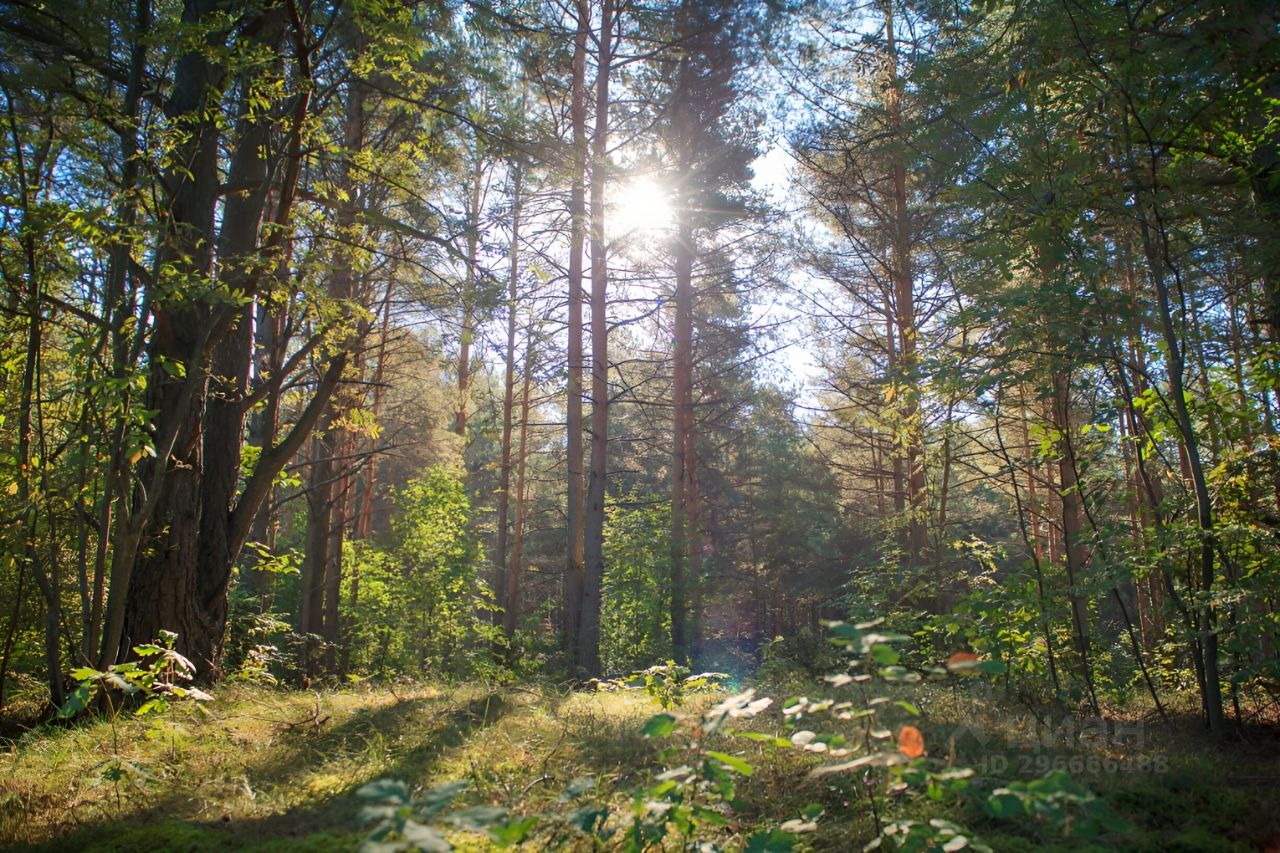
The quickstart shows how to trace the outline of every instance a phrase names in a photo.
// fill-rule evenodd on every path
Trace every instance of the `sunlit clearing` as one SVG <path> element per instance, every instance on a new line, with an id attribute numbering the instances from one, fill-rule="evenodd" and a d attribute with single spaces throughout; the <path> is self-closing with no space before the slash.
<path id="1" fill-rule="evenodd" d="M 653 234 L 669 230 L 674 222 L 674 208 L 666 189 L 652 179 L 644 178 L 634 178 L 613 188 L 608 209 L 608 227 L 613 238 L 624 238 L 637 234 Z"/>

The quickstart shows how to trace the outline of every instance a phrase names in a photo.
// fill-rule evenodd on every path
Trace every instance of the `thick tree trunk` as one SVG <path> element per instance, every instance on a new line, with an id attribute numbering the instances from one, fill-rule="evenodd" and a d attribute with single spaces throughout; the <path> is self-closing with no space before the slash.
<path id="1" fill-rule="evenodd" d="M 148 487 L 119 519 L 112 582 L 101 662 L 113 662 L 123 642 L 153 639 L 162 628 L 179 633 L 178 649 L 194 661 L 201 678 L 216 678 L 226 620 L 226 594 L 232 568 L 273 478 L 301 444 L 333 390 L 345 358 L 335 357 L 297 423 L 282 443 L 263 452 L 238 501 L 235 496 L 249 354 L 249 322 L 242 309 L 218 300 L 167 300 L 162 292 L 154 303 L 155 330 L 151 345 L 152 381 L 147 388 L 155 417 L 156 457 L 142 472 Z M 176 268 L 197 282 L 210 279 L 214 215 L 219 192 L 217 107 L 225 71 L 207 58 L 217 52 L 199 50 L 181 57 L 169 110 L 177 123 L 188 128 L 181 172 L 174 174 L 169 224 L 158 256 L 159 268 Z M 304 93 L 296 99 L 286 145 L 287 156 L 273 232 L 259 245 L 270 167 L 265 160 L 271 118 L 244 108 L 227 183 L 250 188 L 226 197 L 219 244 L 224 288 L 252 298 L 264 276 L 262 257 L 274 258 L 282 246 L 298 178 L 302 128 L 309 101 Z M 278 51 L 286 10 L 272 4 L 244 31 L 257 45 Z M 216 3 L 189 2 L 183 14 L 188 23 L 208 23 L 219 9 Z M 143 559 L 137 559 L 146 530 L 156 531 Z M 301 74 L 309 76 L 306 51 L 297 52 Z M 207 38 L 215 47 L 224 37 L 214 30 Z M 185 365 L 185 378 L 174 375 L 173 365 Z M 234 437 L 235 453 L 222 454 Z"/>
<path id="2" fill-rule="evenodd" d="M 134 529 L 118 535 L 118 547 L 113 566 L 103 663 L 113 663 L 121 647 L 155 639 L 162 629 L 179 633 L 179 648 L 204 672 L 212 670 L 211 653 L 222 637 L 214 638 L 198 607 L 196 572 L 201 559 L 199 539 L 202 508 L 200 486 L 205 470 L 200 426 L 206 401 L 205 372 L 210 347 L 227 328 L 214 329 L 214 308 L 205 302 L 182 298 L 181 291 L 175 299 L 160 293 L 153 303 L 154 327 L 148 358 L 147 408 L 157 413 L 153 421 L 156 433 L 171 437 L 171 452 L 162 447 L 141 469 L 143 479 L 161 491 L 154 502 L 141 495 L 129 517 Z M 209 52 L 195 48 L 178 59 L 175 85 L 165 112 L 181 131 L 182 149 L 173 159 L 183 167 L 171 175 L 171 197 L 157 267 L 173 269 L 199 288 L 211 278 L 215 211 L 218 196 L 219 102 L 225 82 L 225 69 L 211 60 Z M 212 30 L 213 19 L 222 6 L 217 0 L 186 0 L 182 20 L 190 26 L 211 28 L 205 39 L 211 48 L 221 46 L 226 34 Z M 143 529 L 155 530 L 141 559 L 136 558 Z M 185 378 L 174 371 L 175 364 L 185 368 Z"/>

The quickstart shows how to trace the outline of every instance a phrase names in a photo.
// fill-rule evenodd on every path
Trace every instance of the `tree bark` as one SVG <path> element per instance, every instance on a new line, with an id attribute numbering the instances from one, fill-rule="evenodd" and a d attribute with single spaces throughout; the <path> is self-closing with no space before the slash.
<path id="1" fill-rule="evenodd" d="M 517 325 L 516 314 L 518 304 L 520 219 L 521 209 L 521 170 L 518 164 L 514 166 L 512 197 L 510 262 L 507 310 L 507 339 L 505 363 L 501 450 L 501 466 L 498 499 L 497 547 L 493 563 L 496 573 L 494 588 L 512 594 L 519 589 L 512 590 L 505 576 L 512 572 L 507 562 L 511 495 L 513 418 L 514 414 L 516 342 Z M 515 602 L 505 594 L 501 597 L 502 613 L 495 613 L 495 620 L 506 626 L 505 612 L 514 607 Z"/>
<path id="2" fill-rule="evenodd" d="M 574 43 L 571 102 L 572 144 L 573 154 L 570 205 L 570 239 L 568 272 L 567 413 L 567 496 L 566 517 L 568 554 L 565 581 L 564 637 L 566 651 L 577 661 L 585 574 L 585 502 L 583 402 L 583 258 L 586 226 L 586 171 L 588 155 L 588 142 L 586 132 L 586 89 L 585 74 L 587 46 L 590 34 L 590 0 L 577 0 L 577 26 Z"/>
<path id="3" fill-rule="evenodd" d="M 504 612 L 503 630 L 509 641 L 513 638 L 520 615 L 520 589 L 522 570 L 524 534 L 527 511 L 526 478 L 528 455 L 529 418 L 534 360 L 534 340 L 532 323 L 530 323 L 526 345 L 522 386 L 515 497 L 515 518 L 511 554 L 506 577 L 506 596 L 507 606 Z"/>
<path id="4" fill-rule="evenodd" d="M 895 154 L 892 165 L 893 203 L 892 247 L 893 263 L 894 316 L 899 338 L 899 376 L 901 380 L 898 418 L 904 434 L 907 501 L 907 550 L 905 556 L 910 564 L 919 564 L 927 544 L 927 515 L 922 424 L 919 407 L 920 392 L 917 371 L 917 320 L 914 299 L 914 280 L 911 253 L 913 231 L 907 195 L 906 168 L 906 149 L 902 128 L 901 88 L 905 85 L 899 76 L 892 2 L 885 2 L 884 7 L 888 83 L 887 100 L 891 133 L 895 144 Z"/>
<path id="5" fill-rule="evenodd" d="M 608 175 L 608 146 L 609 87 L 615 22 L 613 0 L 602 0 L 597 68 L 595 130 L 592 142 L 591 193 L 591 295 L 592 387 L 591 450 L 584 522 L 584 579 L 577 665 L 593 678 L 600 675 L 599 651 L 601 606 L 604 572 L 603 536 L 606 490 L 609 408 L 607 298 L 608 275 L 605 233 L 605 192 Z"/>

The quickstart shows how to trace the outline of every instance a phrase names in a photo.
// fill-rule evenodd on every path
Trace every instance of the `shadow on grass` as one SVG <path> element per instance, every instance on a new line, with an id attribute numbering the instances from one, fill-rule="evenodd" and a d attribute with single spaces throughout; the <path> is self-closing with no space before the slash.
<path id="1" fill-rule="evenodd" d="M 201 814 L 199 787 L 165 792 L 140 811 L 117 820 L 95 820 L 66 835 L 40 845 L 23 848 L 38 851 L 120 851 L 126 853 L 149 851 L 322 851 L 354 849 L 362 835 L 357 820 L 359 803 L 353 792 L 371 778 L 398 778 L 414 786 L 428 783 L 444 751 L 462 745 L 469 737 L 495 723 L 510 705 L 499 693 L 490 693 L 458 705 L 431 698 L 405 699 L 375 710 L 359 709 L 347 722 L 318 730 L 301 730 L 284 732 L 279 743 L 265 750 L 261 761 L 245 764 L 245 776 L 260 787 L 300 784 L 303 773 L 323 769 L 325 756 L 351 752 L 351 742 L 393 742 L 403 736 L 414 745 L 392 755 L 390 765 L 372 776 L 344 779 L 340 791 L 290 810 L 257 818 L 233 819 L 226 815 L 214 820 L 184 819 L 184 815 Z M 420 740 L 413 736 L 422 729 L 429 731 Z"/>

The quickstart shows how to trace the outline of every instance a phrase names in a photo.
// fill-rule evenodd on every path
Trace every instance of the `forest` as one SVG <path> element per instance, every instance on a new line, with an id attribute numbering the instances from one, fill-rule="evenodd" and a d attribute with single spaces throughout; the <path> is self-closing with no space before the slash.
<path id="1" fill-rule="evenodd" d="M 0 847 L 49 851 L 846 850 L 1280 850 L 1280 9 L 1265 0 L 0 0 Z"/>

